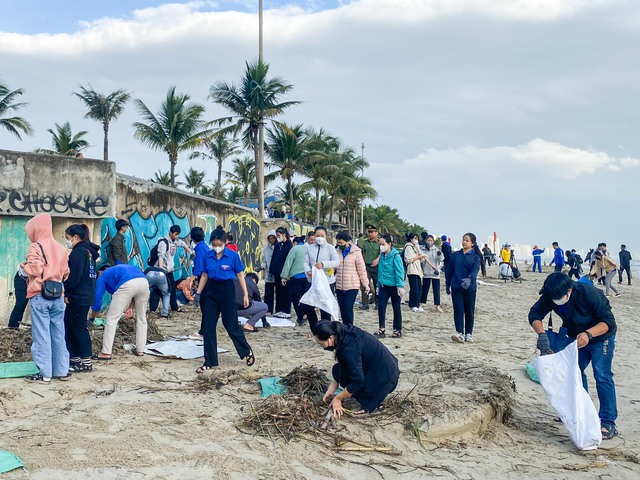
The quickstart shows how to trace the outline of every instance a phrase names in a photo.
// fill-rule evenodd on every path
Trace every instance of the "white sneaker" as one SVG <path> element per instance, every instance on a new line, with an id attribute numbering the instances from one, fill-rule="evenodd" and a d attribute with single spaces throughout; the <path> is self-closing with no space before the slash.
<path id="1" fill-rule="evenodd" d="M 285 314 L 282 312 L 276 312 L 273 316 L 277 318 L 284 318 L 283 315 Z"/>
<path id="2" fill-rule="evenodd" d="M 416 311 L 419 312 L 424 312 L 424 308 L 420 307 L 418 307 Z"/>
<path id="3" fill-rule="evenodd" d="M 464 337 L 464 341 L 467 342 L 472 343 L 474 342 L 473 338 L 471 334 L 466 334 Z"/>
<path id="4" fill-rule="evenodd" d="M 416 307 L 412 307 L 411 310 L 411 312 L 417 312 L 420 310 Z"/>
<path id="5" fill-rule="evenodd" d="M 451 337 L 452 341 L 458 343 L 464 343 L 464 337 L 462 333 L 457 333 Z"/>
<path id="6" fill-rule="evenodd" d="M 290 319 L 292 317 L 291 314 L 283 313 L 281 313 L 281 318 L 286 319 Z"/>
<path id="7" fill-rule="evenodd" d="M 443 313 L 443 310 L 441 306 L 439 305 L 436 306 L 436 311 L 440 313 Z"/>

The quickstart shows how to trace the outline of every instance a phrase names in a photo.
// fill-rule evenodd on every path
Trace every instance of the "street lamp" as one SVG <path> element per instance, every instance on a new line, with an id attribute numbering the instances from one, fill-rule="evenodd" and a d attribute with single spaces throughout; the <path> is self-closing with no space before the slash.
<path id="1" fill-rule="evenodd" d="M 262 118 L 259 124 L 259 136 L 258 159 L 256 167 L 256 175 L 258 194 L 259 211 L 260 219 L 265 218 L 264 191 L 264 121 Z M 263 1 L 259 0 L 259 63 L 263 63 Z"/>
<path id="2" fill-rule="evenodd" d="M 364 199 L 363 197 L 361 207 L 360 224 L 361 230 L 357 233 L 364 232 Z M 364 173 L 364 152 L 365 146 L 363 142 L 361 145 L 361 157 L 362 161 L 361 168 L 361 178 L 365 177 L 364 176 L 363 171 Z"/>

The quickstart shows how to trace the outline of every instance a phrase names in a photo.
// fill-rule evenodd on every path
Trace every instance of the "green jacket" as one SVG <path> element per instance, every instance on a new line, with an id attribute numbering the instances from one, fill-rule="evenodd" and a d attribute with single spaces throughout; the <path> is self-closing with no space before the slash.
<path id="1" fill-rule="evenodd" d="M 280 276 L 284 279 L 288 279 L 295 275 L 302 273 L 305 273 L 304 265 L 307 246 L 305 245 L 297 245 L 291 249 L 287 256 L 282 272 Z"/>
<path id="2" fill-rule="evenodd" d="M 372 242 L 367 239 L 362 239 L 358 243 L 358 247 L 362 250 L 365 262 L 366 265 L 370 266 L 373 262 L 380 254 L 380 248 L 378 240 Z"/>
<path id="3" fill-rule="evenodd" d="M 381 255 L 378 265 L 378 287 L 385 286 L 394 286 L 400 288 L 404 288 L 405 282 L 405 272 L 402 258 L 399 252 L 394 247 L 390 252 Z"/>
<path id="4" fill-rule="evenodd" d="M 128 264 L 128 257 L 125 244 L 125 238 L 122 234 L 118 232 L 110 241 L 110 251 L 108 251 L 107 260 L 112 267 L 118 264 Z"/>

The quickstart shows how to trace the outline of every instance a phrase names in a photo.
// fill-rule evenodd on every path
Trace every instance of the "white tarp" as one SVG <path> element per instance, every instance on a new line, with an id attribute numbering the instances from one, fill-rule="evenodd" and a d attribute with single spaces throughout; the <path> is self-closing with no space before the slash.
<path id="1" fill-rule="evenodd" d="M 538 357 L 533 360 L 540 382 L 550 402 L 568 431 L 571 439 L 580 450 L 592 450 L 597 448 L 602 440 L 601 426 L 598 413 L 588 393 L 583 388 L 580 369 L 578 363 L 578 353 L 577 342 L 574 341 L 558 353 Z"/>
<path id="2" fill-rule="evenodd" d="M 204 356 L 204 350 L 202 341 L 186 340 L 169 340 L 165 341 L 147 344 L 145 348 L 145 353 L 148 354 L 170 358 L 187 359 L 196 359 Z M 218 353 L 223 353 L 229 351 L 219 347 L 217 349 Z"/>
<path id="3" fill-rule="evenodd" d="M 339 306 L 331 290 L 328 279 L 323 270 L 318 270 L 315 266 L 312 270 L 312 280 L 310 289 L 306 292 L 300 300 L 301 303 L 319 308 L 324 311 L 330 313 L 334 320 L 339 320 Z"/>
<path id="4" fill-rule="evenodd" d="M 267 320 L 272 327 L 293 327 L 296 325 L 291 320 L 275 317 L 267 317 Z M 239 322 L 242 326 L 249 320 L 244 317 L 238 317 Z M 261 319 L 256 324 L 257 328 L 263 327 Z"/>

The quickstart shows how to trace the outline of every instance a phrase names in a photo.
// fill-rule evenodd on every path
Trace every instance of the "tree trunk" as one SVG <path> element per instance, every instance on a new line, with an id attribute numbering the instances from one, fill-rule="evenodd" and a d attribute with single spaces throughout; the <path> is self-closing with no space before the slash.
<path id="1" fill-rule="evenodd" d="M 331 224 L 333 219 L 334 205 L 334 195 L 331 195 L 330 203 L 330 207 L 328 223 L 327 228 L 331 229 Z"/>
<path id="2" fill-rule="evenodd" d="M 316 187 L 316 207 L 315 224 L 316 226 L 320 225 L 320 208 L 321 204 L 320 193 L 320 189 Z"/>
<path id="3" fill-rule="evenodd" d="M 175 167 L 177 162 L 176 160 L 178 159 L 174 159 L 173 155 L 170 154 L 170 181 L 171 187 L 175 188 Z"/>
<path id="4" fill-rule="evenodd" d="M 291 218 L 293 221 L 295 217 L 294 206 L 293 198 L 292 185 L 292 176 L 288 176 L 287 178 L 289 191 L 289 201 L 291 212 Z"/>
<path id="5" fill-rule="evenodd" d="M 258 143 L 256 167 L 256 177 L 258 200 L 258 205 L 259 213 L 261 220 L 265 217 L 264 194 L 264 143 L 264 127 L 262 119 L 259 126 L 258 139 Z"/>
<path id="6" fill-rule="evenodd" d="M 108 161 L 108 137 L 109 125 L 106 121 L 103 124 L 104 135 L 103 152 L 103 159 L 104 161 Z"/>

